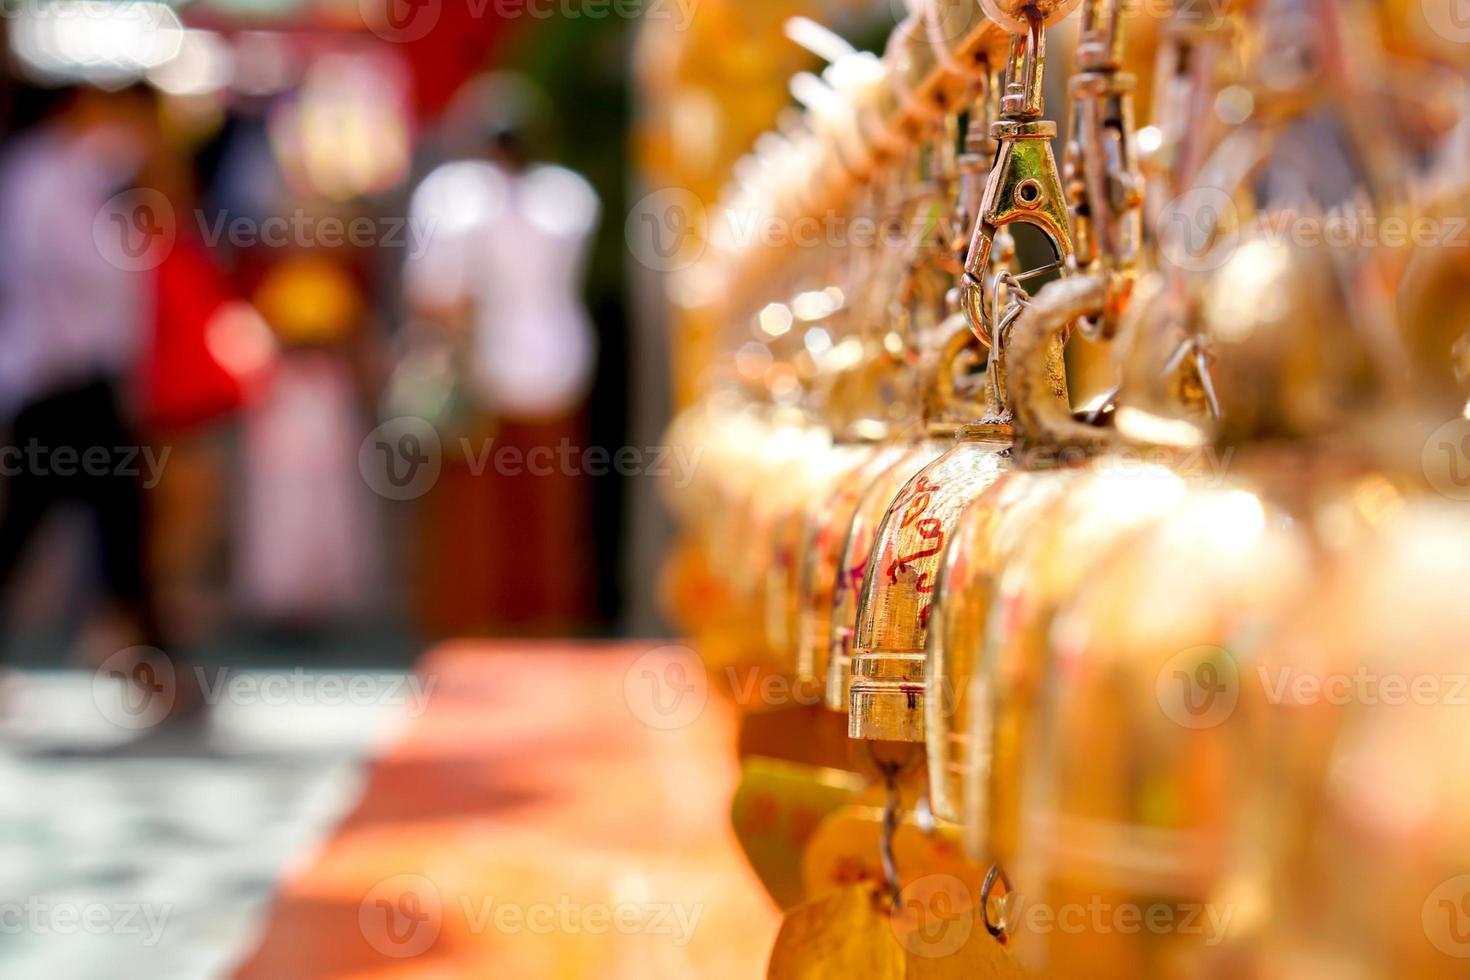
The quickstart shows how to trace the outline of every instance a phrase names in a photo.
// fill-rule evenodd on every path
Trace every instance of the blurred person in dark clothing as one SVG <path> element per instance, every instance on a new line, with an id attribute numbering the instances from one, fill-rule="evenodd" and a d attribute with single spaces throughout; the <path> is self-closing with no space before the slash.
<path id="1" fill-rule="evenodd" d="M 10 594 L 22 559 L 46 517 L 61 503 L 81 504 L 95 523 L 99 577 L 109 608 L 134 643 L 166 652 L 169 647 L 148 576 L 145 486 L 156 483 L 165 458 L 144 444 L 134 419 L 135 372 L 153 309 L 149 250 L 171 243 L 173 217 L 163 195 L 138 189 L 138 181 L 160 148 L 156 106 L 149 92 L 139 87 L 111 93 L 79 88 L 50 94 L 47 108 L 35 125 L 14 139 L 0 160 L 0 421 L 8 433 L 0 457 L 5 498 L 0 513 L 0 594 Z M 178 684 L 168 709 L 177 714 L 198 705 Z"/>

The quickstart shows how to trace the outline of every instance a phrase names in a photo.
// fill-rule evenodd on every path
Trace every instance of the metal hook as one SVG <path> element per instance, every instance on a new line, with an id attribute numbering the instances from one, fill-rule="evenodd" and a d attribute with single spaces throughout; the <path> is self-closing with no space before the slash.
<path id="1" fill-rule="evenodd" d="M 1045 39 L 1040 19 L 1032 18 L 1028 35 L 1014 38 L 1001 119 L 991 128 L 998 145 L 997 154 L 981 205 L 980 213 L 967 255 L 961 286 L 961 303 L 973 330 L 987 348 L 992 345 L 997 277 L 990 265 L 996 239 L 1001 230 L 1012 224 L 1029 224 L 1039 229 L 1051 244 L 1055 258 L 1053 264 L 1019 274 L 1022 279 L 1068 264 L 1073 252 L 1068 209 L 1051 143 L 1057 133 L 1056 123 L 1042 118 L 1041 88 L 1045 57 Z"/>
<path id="2" fill-rule="evenodd" d="M 983 882 L 980 897 L 980 905 L 984 924 L 990 935 L 1003 943 L 1009 936 L 1009 925 L 1006 920 L 1006 911 L 1005 904 L 1013 889 L 1011 881 L 1001 865 L 996 863 L 989 868 Z M 1003 892 L 996 900 L 1000 907 L 1000 918 L 992 920 L 990 905 L 994 891 L 997 884 L 1001 885 Z"/>

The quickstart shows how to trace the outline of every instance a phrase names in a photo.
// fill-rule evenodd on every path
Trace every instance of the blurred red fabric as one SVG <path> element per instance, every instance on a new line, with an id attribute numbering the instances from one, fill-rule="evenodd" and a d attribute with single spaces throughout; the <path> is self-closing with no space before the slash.
<path id="1" fill-rule="evenodd" d="M 228 303 L 235 299 L 222 275 L 210 259 L 202 244 L 189 237 L 181 237 L 155 272 L 155 320 L 152 341 L 145 346 L 141 375 L 142 421 L 156 430 L 175 431 L 193 428 L 239 410 L 245 398 L 245 383 L 217 359 L 209 348 L 208 331 L 212 319 Z"/>

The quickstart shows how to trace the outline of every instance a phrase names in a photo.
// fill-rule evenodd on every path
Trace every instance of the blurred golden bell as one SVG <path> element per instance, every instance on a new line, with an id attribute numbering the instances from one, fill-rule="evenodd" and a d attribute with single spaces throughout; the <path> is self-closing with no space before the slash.
<path id="1" fill-rule="evenodd" d="M 1470 574 L 1470 514 L 1463 505 L 1437 499 L 1409 502 L 1343 561 L 1343 566 L 1267 645 L 1261 668 L 1274 724 L 1260 748 L 1277 761 L 1253 802 L 1257 840 L 1274 845 L 1278 901 L 1266 924 L 1266 956 L 1300 976 L 1451 978 L 1465 976 L 1470 950 L 1470 836 L 1464 819 L 1470 808 L 1466 761 L 1470 756 L 1470 608 L 1462 595 Z"/>
<path id="2" fill-rule="evenodd" d="M 1243 233 L 1214 274 L 1181 290 L 1157 278 L 1143 286 L 1125 332 L 1123 381 L 1126 397 L 1116 416 L 1121 433 L 1143 443 L 1188 447 L 1310 437 L 1337 426 L 1345 416 L 1361 413 L 1378 395 L 1367 340 L 1353 332 L 1331 248 L 1307 248 L 1278 236 Z M 1220 421 L 1210 420 L 1205 399 L 1206 384 L 1216 400 Z M 1191 337 L 1208 338 L 1203 348 L 1191 350 Z"/>
<path id="3" fill-rule="evenodd" d="M 960 535 L 951 551 L 941 623 L 930 633 L 931 690 L 949 693 L 951 710 L 930 715 L 930 765 L 936 813 L 945 819 L 963 822 L 963 835 L 974 859 L 1009 865 L 1015 857 L 1017 796 L 1025 773 L 1022 764 L 1036 691 L 1050 675 L 1048 638 L 1055 613 L 1107 556 L 1134 532 L 1169 511 L 1185 493 L 1186 482 L 1169 468 L 1116 457 L 1103 457 L 1082 470 L 1018 474 L 983 497 L 965 518 L 972 535 Z"/>
<path id="4" fill-rule="evenodd" d="M 853 523 L 865 494 L 884 474 L 894 469 L 910 452 L 907 446 L 895 445 L 871 446 L 856 466 L 841 475 L 831 493 L 825 497 L 814 496 L 807 515 L 798 575 L 798 636 L 796 676 L 802 682 L 824 683 L 828 649 L 831 641 L 834 602 L 844 551 Z"/>
<path id="5" fill-rule="evenodd" d="M 1399 318 L 1415 377 L 1415 394 L 1428 405 L 1433 405 L 1442 419 L 1463 409 L 1470 394 L 1470 291 L 1470 248 L 1466 247 L 1464 217 L 1470 204 L 1470 189 L 1444 195 L 1425 210 L 1424 219 L 1448 230 L 1429 244 L 1416 246 L 1411 253 L 1399 293 Z M 1460 229 L 1458 234 L 1447 233 L 1451 229 Z"/>
<path id="6" fill-rule="evenodd" d="M 1257 674 L 1248 656 L 1256 640 L 1298 602 L 1318 571 L 1302 530 L 1256 495 L 1237 489 L 1192 490 L 1176 508 L 1097 566 L 1052 627 L 1046 659 L 1053 666 L 1040 690 L 1019 763 L 1029 775 L 1022 789 L 1016 861 L 1009 871 L 1019 893 L 1061 916 L 1068 909 L 1102 909 L 1107 916 L 1154 916 L 1166 925 L 1130 931 L 1114 919 L 1079 930 L 1019 931 L 1015 947 L 1024 965 L 1059 976 L 1184 978 L 1241 976 L 1248 972 L 1233 957 L 1242 938 L 1260 929 L 1266 885 L 1264 863 L 1231 850 L 1245 792 L 1258 784 L 1265 761 L 1254 738 Z"/>
<path id="7" fill-rule="evenodd" d="M 766 566 L 767 574 L 764 594 L 767 641 L 783 672 L 792 677 L 802 677 L 799 663 L 801 594 L 813 528 L 822 518 L 834 492 L 872 457 L 877 448 L 870 444 L 812 444 L 811 450 L 778 476 L 779 483 L 763 487 L 761 492 L 776 499 L 778 509 L 772 524 L 773 543 Z"/>
<path id="8" fill-rule="evenodd" d="M 932 804 L 936 818 L 958 826 L 963 819 L 965 790 L 972 781 L 971 767 L 980 762 L 971 751 L 969 716 L 975 705 L 969 695 L 972 676 L 984 638 L 1000 571 L 1022 535 L 1047 516 L 1047 512 L 1069 481 L 1070 470 L 1042 472 L 1008 471 L 967 509 L 957 526 L 940 574 L 939 589 L 946 600 L 935 607 L 926 642 L 926 738 Z M 977 849 L 971 849 L 971 857 L 981 857 Z"/>

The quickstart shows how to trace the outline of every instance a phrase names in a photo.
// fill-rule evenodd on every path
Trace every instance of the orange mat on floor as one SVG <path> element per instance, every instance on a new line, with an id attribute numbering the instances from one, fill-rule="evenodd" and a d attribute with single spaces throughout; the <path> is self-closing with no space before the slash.
<path id="1" fill-rule="evenodd" d="M 462 643 L 450 645 L 425 658 L 420 673 L 435 685 L 427 712 L 372 766 L 362 801 L 329 842 L 283 885 L 259 948 L 237 972 L 240 978 L 573 978 L 761 978 L 780 918 L 745 864 L 730 830 L 727 809 L 737 776 L 733 712 L 714 698 L 687 728 L 659 731 L 639 722 L 623 693 L 629 667 L 654 644 L 605 646 Z"/>

